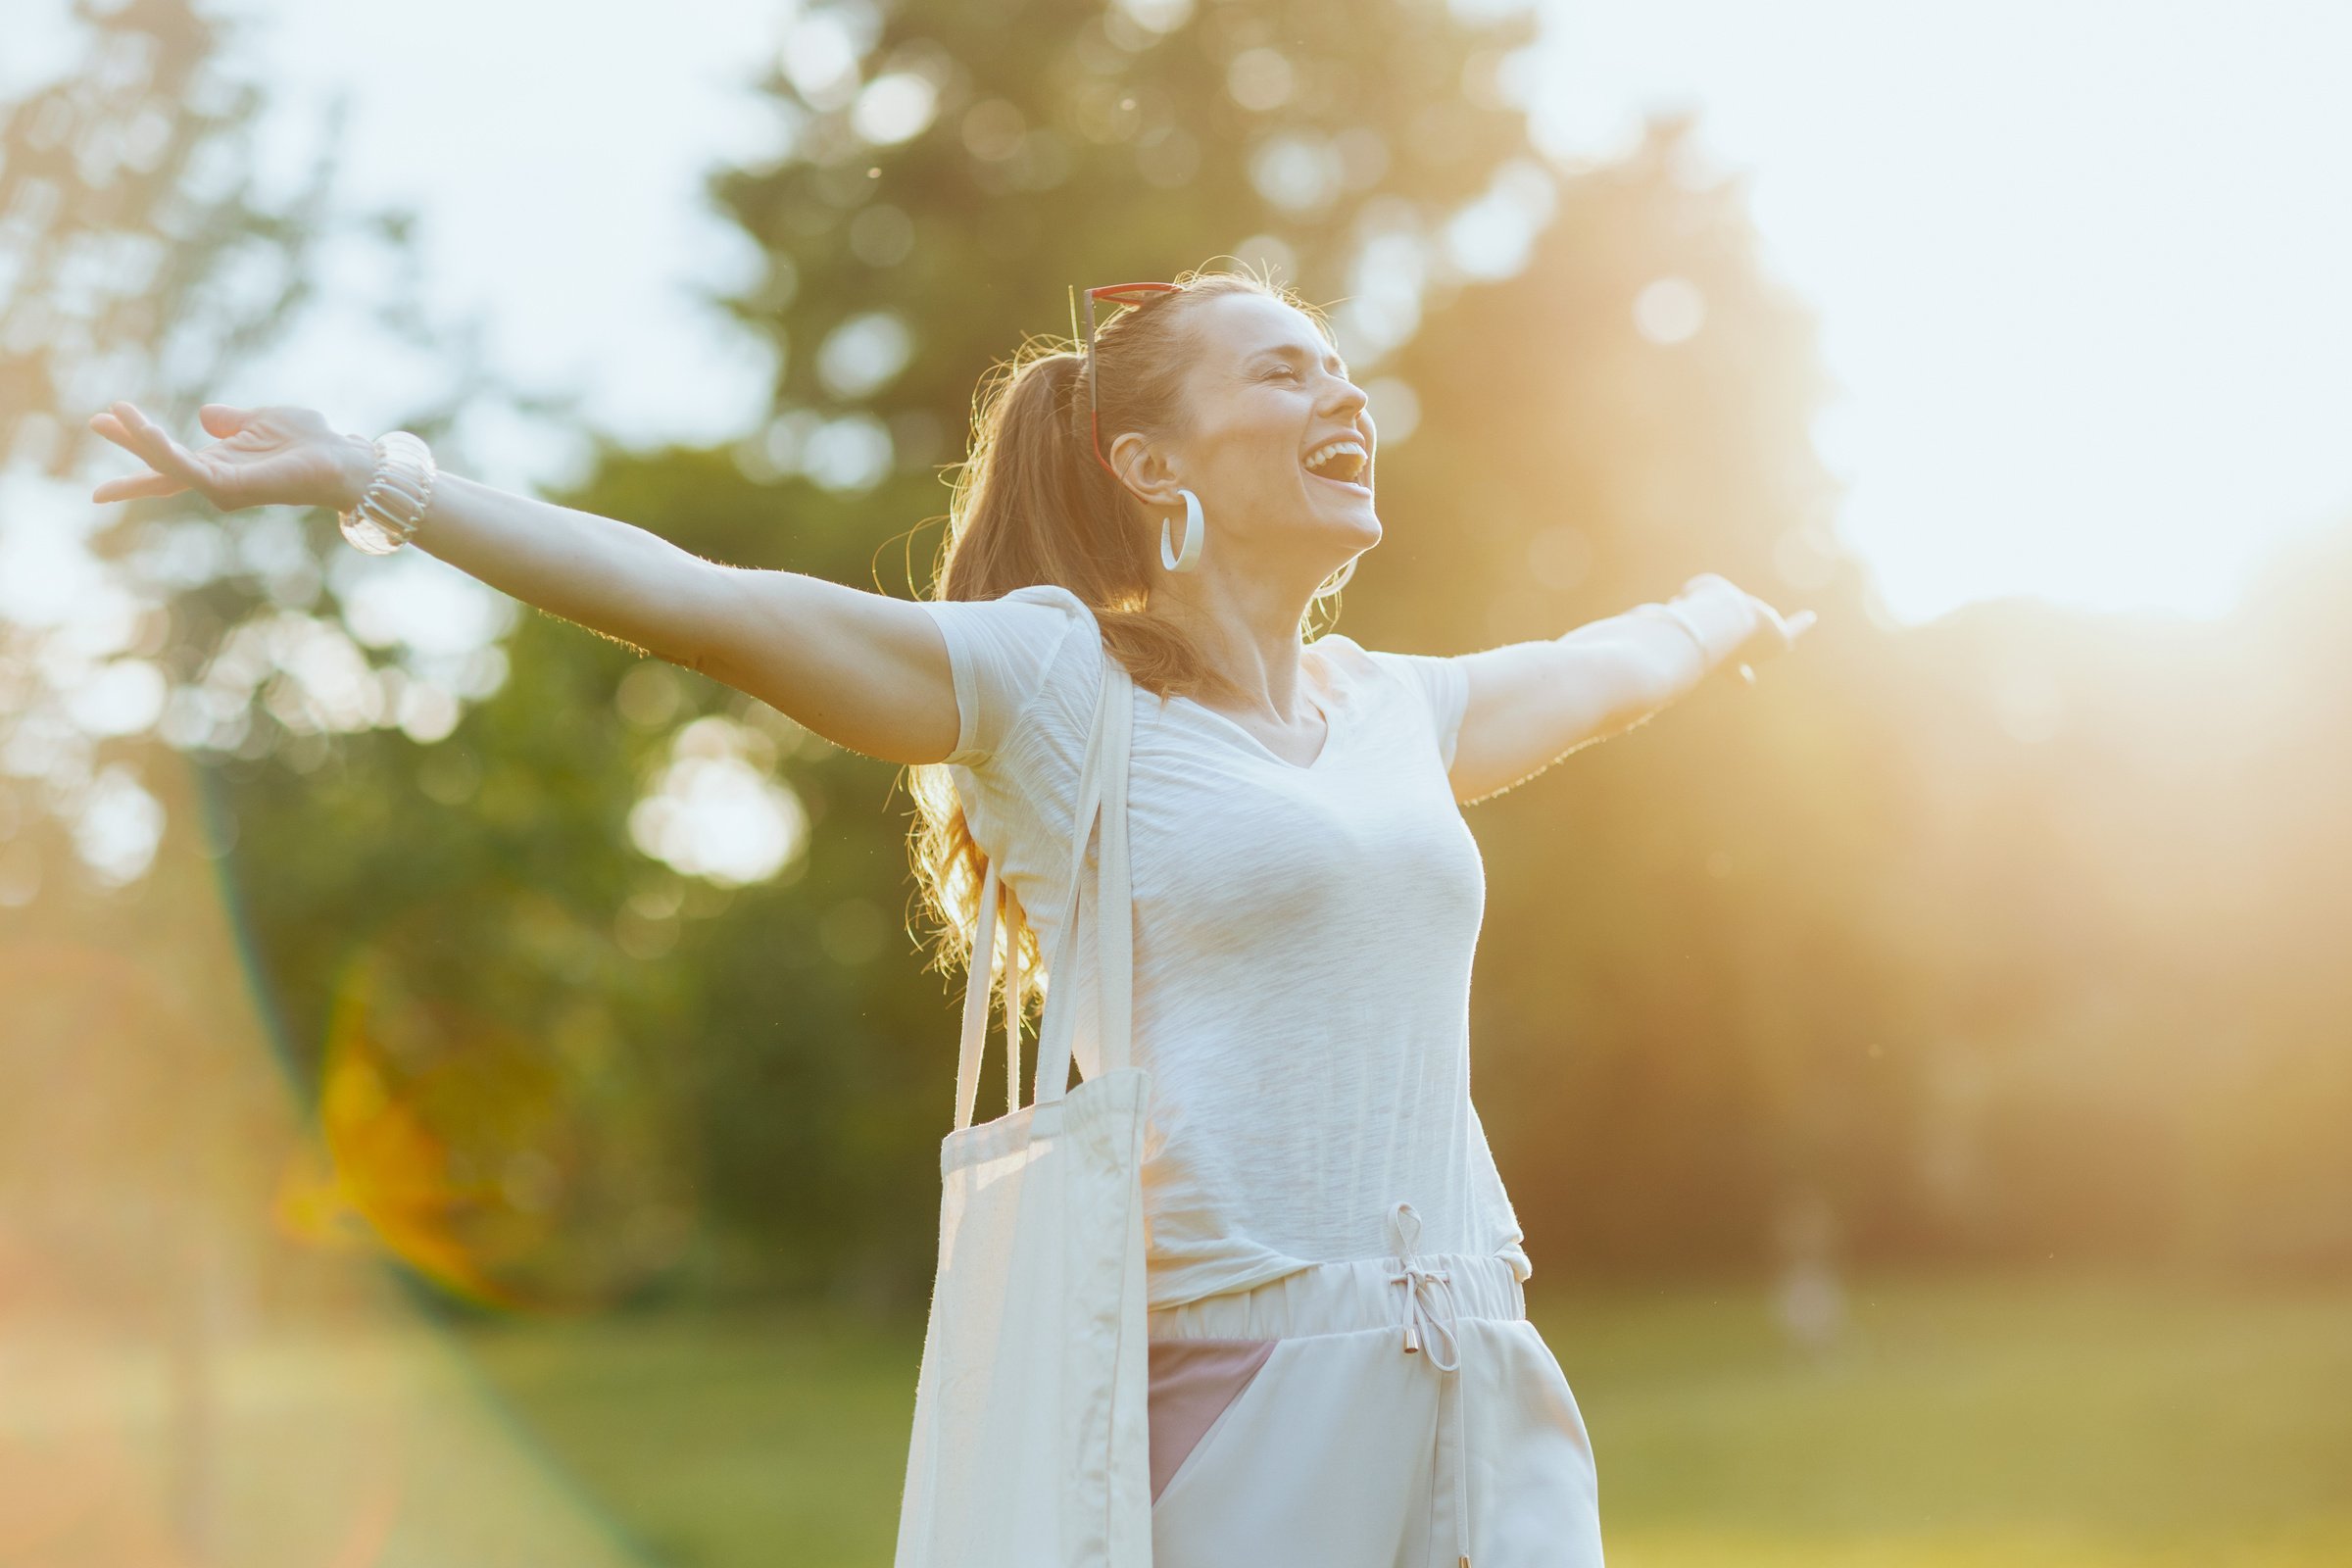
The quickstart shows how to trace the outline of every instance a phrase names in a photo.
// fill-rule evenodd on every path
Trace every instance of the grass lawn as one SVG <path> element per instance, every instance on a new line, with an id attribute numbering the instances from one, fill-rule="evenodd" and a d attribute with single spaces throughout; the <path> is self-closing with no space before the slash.
<path id="1" fill-rule="evenodd" d="M 1777 1332 L 1762 1290 L 1692 1287 L 1534 1294 L 1533 1313 L 1566 1371 L 1595 1442 L 1608 1555 L 1617 1568 L 2008 1564 L 2029 1568 L 2352 1564 L 2352 1287 L 2232 1288 L 2140 1281 L 1968 1278 L 1865 1281 L 1852 1287 L 1847 1332 L 1823 1354 L 1793 1350 Z M 671 1568 L 888 1563 L 921 1326 L 802 1314 L 747 1320 L 674 1315 L 597 1324 L 508 1324 L 467 1332 L 476 1366 L 507 1408 L 644 1562 Z"/>

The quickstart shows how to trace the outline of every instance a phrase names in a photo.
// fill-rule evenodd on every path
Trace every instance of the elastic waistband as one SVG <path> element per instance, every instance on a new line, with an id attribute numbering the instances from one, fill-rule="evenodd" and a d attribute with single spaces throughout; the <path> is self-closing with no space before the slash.
<path id="1" fill-rule="evenodd" d="M 1396 1328 L 1398 1317 L 1397 1258 L 1378 1257 L 1313 1265 L 1247 1290 L 1213 1296 L 1149 1312 L 1149 1339 L 1281 1339 Z M 1524 1289 L 1507 1259 L 1499 1256 L 1415 1253 L 1412 1260 L 1420 1270 L 1444 1272 L 1451 1285 L 1456 1314 L 1462 1318 L 1519 1320 L 1526 1318 Z"/>

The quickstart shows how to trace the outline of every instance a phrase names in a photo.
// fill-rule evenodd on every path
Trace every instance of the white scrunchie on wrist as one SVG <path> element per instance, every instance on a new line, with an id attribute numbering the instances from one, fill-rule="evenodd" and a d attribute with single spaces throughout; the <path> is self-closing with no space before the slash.
<path id="1" fill-rule="evenodd" d="M 1755 600 L 1719 574 L 1707 573 L 1691 579 L 1671 604 L 1694 620 L 1714 661 L 1720 662 L 1737 653 L 1755 634 L 1761 619 Z"/>
<path id="2" fill-rule="evenodd" d="M 373 442 L 377 462 L 368 485 L 354 508 L 338 514 L 341 531 L 354 547 L 369 555 L 389 555 L 410 542 L 429 505 L 438 470 L 426 442 L 409 431 L 393 431 Z"/>
<path id="3" fill-rule="evenodd" d="M 1705 636 L 1689 616 L 1676 607 L 1655 602 L 1646 602 L 1633 607 L 1629 613 L 1670 622 L 1679 627 L 1698 649 L 1709 668 L 1717 662 L 1715 654 L 1709 647 Z"/>
<path id="4" fill-rule="evenodd" d="M 1637 607 L 1633 612 L 1669 620 L 1681 627 L 1701 651 L 1711 669 L 1743 646 L 1753 634 L 1759 621 L 1755 605 L 1745 593 L 1719 576 L 1704 573 L 1686 584 L 1685 591 L 1668 604 L 1647 603 Z"/>

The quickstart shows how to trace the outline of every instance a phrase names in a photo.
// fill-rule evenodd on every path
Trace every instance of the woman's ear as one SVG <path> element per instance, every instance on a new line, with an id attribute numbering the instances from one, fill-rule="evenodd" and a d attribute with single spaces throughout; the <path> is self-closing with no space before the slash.
<path id="1" fill-rule="evenodd" d="M 1106 457 L 1128 491 L 1149 507 L 1169 507 L 1181 504 L 1182 478 L 1166 455 L 1138 432 L 1123 432 L 1112 441 Z"/>

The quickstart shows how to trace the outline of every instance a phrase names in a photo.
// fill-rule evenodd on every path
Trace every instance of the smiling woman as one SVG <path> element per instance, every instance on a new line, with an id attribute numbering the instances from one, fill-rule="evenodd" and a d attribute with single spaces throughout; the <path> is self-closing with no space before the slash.
<path id="1" fill-rule="evenodd" d="M 1485 899 L 1484 867 L 1459 804 L 1512 785 L 1572 749 L 1647 717 L 1719 666 L 1783 651 L 1808 625 L 1705 573 L 1671 606 L 1646 605 L 1550 640 L 1446 658 L 1369 650 L 1335 632 L 1308 641 L 1309 617 L 1384 533 L 1375 506 L 1376 424 L 1314 309 L 1250 274 L 1197 272 L 1152 288 L 1082 345 L 1028 344 L 982 384 L 974 445 L 958 473 L 935 597 L 912 604 L 802 575 L 707 563 L 638 528 L 439 472 L 415 441 L 345 436 L 309 409 L 204 407 L 212 447 L 191 452 L 126 403 L 90 421 L 151 467 L 98 487 L 98 501 L 199 491 L 219 507 L 384 504 L 402 537 L 530 604 L 734 685 L 844 747 L 913 766 L 915 861 L 949 958 L 968 965 L 972 1019 L 1001 981 L 1015 1027 L 1038 969 L 1070 1014 L 1129 996 L 1133 1065 L 1146 1070 L 1136 1263 L 1151 1348 L 1151 1540 L 1161 1568 L 1268 1556 L 1307 1568 L 1393 1561 L 1434 1533 L 1464 1565 L 1478 1541 L 1503 1561 L 1600 1562 L 1592 1448 L 1565 1379 L 1524 1313 L 1531 1263 L 1469 1094 L 1468 989 Z M 1108 1029 L 1060 1039 L 1089 1082 L 1117 1072 Z M 678 788 L 736 778 L 714 752 Z M 1091 863 L 1102 881 L 1092 906 L 1062 897 Z M 1119 1452 L 1101 1465 L 1142 1479 L 1143 1455 Z M 1116 917 L 1114 867 L 1123 867 L 1132 931 Z M 1122 773 L 1116 815 L 1095 760 Z M 638 829 L 684 857 L 650 811 Z M 1088 918 L 1103 945 L 1068 942 Z"/>
<path id="2" fill-rule="evenodd" d="M 946 769 L 918 769 L 919 867 L 953 941 L 988 918 L 987 889 L 1005 888 L 1007 983 L 1070 933 L 1058 899 L 1088 836 L 1073 777 L 1103 684 L 1102 647 L 1145 692 L 1131 715 L 1134 1059 L 1152 1074 L 1142 1185 L 1147 1226 L 1153 1561 L 1181 1568 L 1257 1554 L 1314 1566 L 1397 1561 L 1433 1534 L 1462 1563 L 1482 1542 L 1503 1560 L 1599 1561 L 1591 1446 L 1563 1377 L 1526 1319 L 1522 1284 L 1533 1270 L 1468 1092 L 1466 995 L 1484 900 L 1483 867 L 1455 802 L 1508 783 L 1761 637 L 1785 642 L 1779 617 L 1718 578 L 1668 619 L 1628 615 L 1581 639 L 1451 660 L 1370 651 L 1336 633 L 1306 642 L 1306 614 L 1383 536 L 1373 498 L 1377 428 L 1313 310 L 1248 276 L 1200 275 L 1102 291 L 1134 306 L 1082 345 L 1022 355 L 988 391 L 957 492 L 934 613 L 951 651 L 961 725 Z M 1152 561 L 1150 528 L 1182 511 L 1186 550 Z M 965 959 L 984 980 L 995 956 L 984 938 Z M 1081 1041 L 1077 1059 L 1090 1082 L 1104 1063 Z"/>

